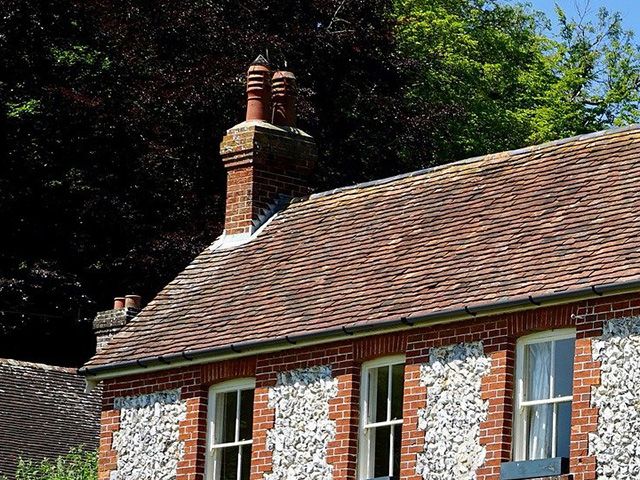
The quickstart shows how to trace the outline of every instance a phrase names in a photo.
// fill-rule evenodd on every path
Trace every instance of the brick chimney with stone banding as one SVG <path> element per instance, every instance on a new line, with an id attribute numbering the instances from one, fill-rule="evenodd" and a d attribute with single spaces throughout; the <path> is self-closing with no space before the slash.
<path id="1" fill-rule="evenodd" d="M 93 329 L 96 336 L 96 352 L 101 352 L 113 335 L 119 331 L 133 318 L 141 311 L 141 297 L 138 295 L 128 295 L 124 297 L 114 297 L 113 309 L 109 310 L 98 312 L 93 322 Z"/>
<path id="2" fill-rule="evenodd" d="M 258 228 L 291 197 L 302 196 L 309 194 L 308 180 L 315 166 L 317 155 L 316 144 L 312 137 L 295 127 L 295 76 L 289 72 L 274 72 L 272 81 L 271 71 L 265 59 L 261 55 L 251 65 L 247 73 L 247 111 L 246 120 L 228 130 L 221 143 L 221 157 L 227 172 L 226 210 L 224 236 L 250 236 Z"/>

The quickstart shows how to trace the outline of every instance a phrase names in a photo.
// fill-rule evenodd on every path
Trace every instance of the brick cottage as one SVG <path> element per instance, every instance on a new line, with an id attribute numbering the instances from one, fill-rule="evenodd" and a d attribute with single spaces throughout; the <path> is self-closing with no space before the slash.
<path id="1" fill-rule="evenodd" d="M 232 480 L 365 479 L 487 480 L 561 476 L 574 479 L 640 479 L 640 264 L 640 128 L 633 126 L 471 159 L 364 184 L 309 195 L 306 182 L 316 163 L 315 140 L 295 127 L 294 76 L 287 72 L 273 72 L 260 58 L 249 68 L 247 120 L 228 130 L 220 148 L 228 175 L 225 231 L 138 314 L 134 297 L 130 309 L 118 300 L 114 310 L 101 313 L 96 322 L 111 336 L 102 339 L 98 353 L 80 370 L 90 384 L 103 383 L 103 393 L 99 480 Z"/>

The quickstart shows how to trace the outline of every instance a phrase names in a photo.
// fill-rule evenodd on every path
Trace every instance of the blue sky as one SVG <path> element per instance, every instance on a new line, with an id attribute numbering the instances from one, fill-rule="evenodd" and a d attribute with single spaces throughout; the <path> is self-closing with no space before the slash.
<path id="1" fill-rule="evenodd" d="M 635 38 L 636 42 L 640 42 L 640 0 L 539 0 L 529 0 L 534 9 L 546 12 L 553 18 L 554 4 L 556 3 L 568 13 L 573 15 L 576 11 L 576 4 L 582 8 L 588 3 L 592 16 L 603 5 L 611 11 L 618 11 L 623 14 L 624 28 L 635 31 Z"/>

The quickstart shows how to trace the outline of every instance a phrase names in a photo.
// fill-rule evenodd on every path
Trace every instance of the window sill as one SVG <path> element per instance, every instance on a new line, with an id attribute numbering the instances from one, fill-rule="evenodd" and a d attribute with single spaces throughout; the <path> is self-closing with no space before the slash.
<path id="1" fill-rule="evenodd" d="M 564 480 L 571 478 L 565 474 L 569 474 L 569 459 L 565 457 L 556 457 L 547 459 L 509 462 L 501 463 L 500 480 L 522 480 L 542 478 L 559 477 Z"/>

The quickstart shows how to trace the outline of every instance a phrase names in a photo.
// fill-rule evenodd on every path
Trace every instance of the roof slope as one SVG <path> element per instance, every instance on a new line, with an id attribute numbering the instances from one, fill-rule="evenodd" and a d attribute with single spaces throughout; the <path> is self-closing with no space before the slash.
<path id="1" fill-rule="evenodd" d="M 502 300 L 524 295 L 548 293 L 596 284 L 611 283 L 640 277 L 640 127 L 636 126 L 568 139 L 517 151 L 494 154 L 386 180 L 318 194 L 291 204 L 272 219 L 252 242 L 233 248 L 204 251 L 91 361 L 90 366 L 323 330 L 342 325 L 369 323 L 420 312 Z"/>
<path id="2" fill-rule="evenodd" d="M 19 457 L 37 461 L 45 458 L 53 458 L 68 453 L 70 448 L 83 445 L 88 449 L 96 449 L 98 445 L 101 402 L 101 393 L 98 387 L 90 393 L 84 393 L 85 381 L 72 369 L 19 361 L 0 359 L 0 476 L 5 475 L 9 478 L 13 478 Z"/>

